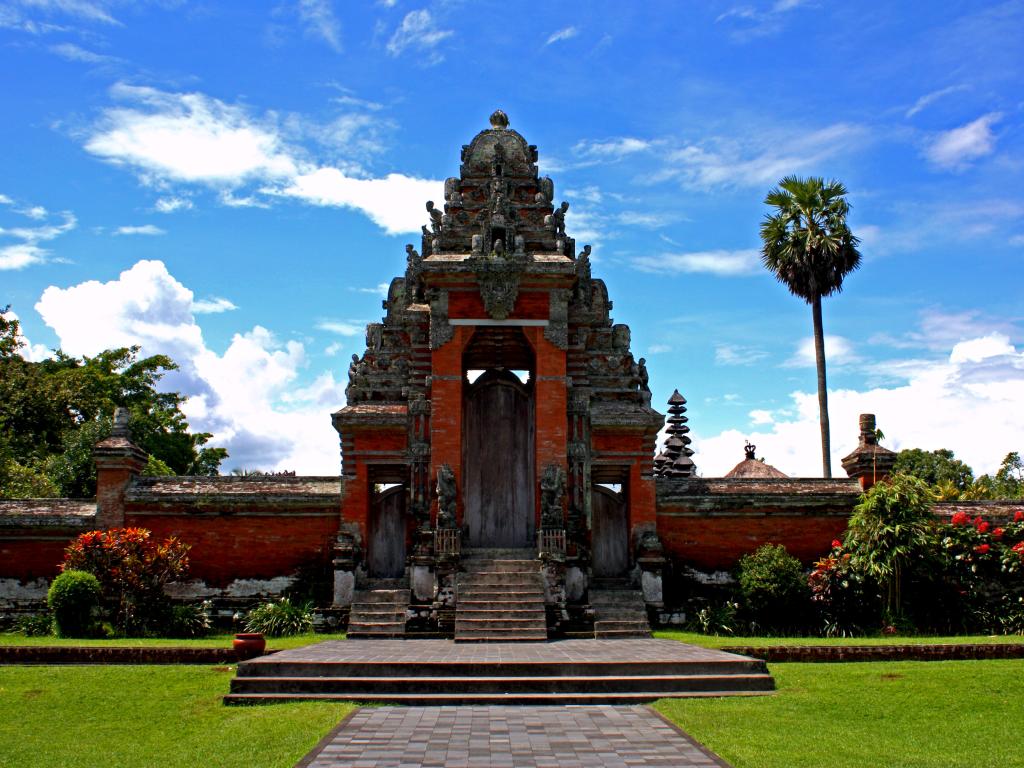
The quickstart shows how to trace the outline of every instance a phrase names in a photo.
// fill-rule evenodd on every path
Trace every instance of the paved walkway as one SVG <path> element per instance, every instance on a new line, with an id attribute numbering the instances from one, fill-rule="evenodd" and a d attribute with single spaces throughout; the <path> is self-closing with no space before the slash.
<path id="1" fill-rule="evenodd" d="M 344 721 L 298 764 L 297 768 L 624 768 L 656 766 L 679 768 L 729 768 L 727 764 L 645 706 L 465 706 L 361 708 Z"/>

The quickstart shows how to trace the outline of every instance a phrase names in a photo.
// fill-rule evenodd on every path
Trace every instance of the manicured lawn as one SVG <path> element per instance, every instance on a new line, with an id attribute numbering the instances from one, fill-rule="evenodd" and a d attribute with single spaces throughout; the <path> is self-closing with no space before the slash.
<path id="1" fill-rule="evenodd" d="M 292 768 L 354 705 L 316 702 L 254 707 L 224 707 L 220 697 L 227 692 L 234 667 L 152 666 L 107 666 L 103 667 L 0 667 L 0 764 L 6 768 L 95 768 L 149 768 L 153 766 L 239 768 L 273 767 Z"/>
<path id="2" fill-rule="evenodd" d="M 14 633 L 0 633 L 0 645 L 63 646 L 78 646 L 173 647 L 231 647 L 234 634 L 220 634 L 198 639 L 191 640 L 164 638 L 122 638 L 95 640 L 58 638 L 54 637 L 29 637 Z M 308 633 L 285 638 L 267 638 L 268 649 L 289 649 L 327 640 L 336 640 L 345 639 L 345 633 L 323 634 Z"/>
<path id="3" fill-rule="evenodd" d="M 939 644 L 1024 643 L 1024 637 L 1019 635 L 931 636 L 881 636 L 842 638 L 802 637 L 756 637 L 716 636 L 678 630 L 657 630 L 653 633 L 656 638 L 672 639 L 706 647 L 793 645 L 886 645 Z"/>
<path id="4" fill-rule="evenodd" d="M 814 664 L 771 664 L 779 691 L 774 697 L 715 699 L 662 700 L 654 706 L 737 768 L 860 768 L 865 766 L 903 768 L 1012 768 L 1024 765 L 1024 660 Z"/>

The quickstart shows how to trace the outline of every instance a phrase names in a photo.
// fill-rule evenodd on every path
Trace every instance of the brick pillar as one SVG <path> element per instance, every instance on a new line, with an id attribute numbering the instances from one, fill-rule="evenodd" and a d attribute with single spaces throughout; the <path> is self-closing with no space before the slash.
<path id="1" fill-rule="evenodd" d="M 124 526 L 125 518 L 124 498 L 126 489 L 133 479 L 142 473 L 147 463 L 147 454 L 130 440 L 127 408 L 116 408 L 114 419 L 114 425 L 111 436 L 97 443 L 93 451 L 97 474 L 97 511 L 96 526 L 98 530 Z"/>
<path id="2" fill-rule="evenodd" d="M 534 487 L 538 490 L 541 476 L 546 466 L 553 465 L 565 469 L 567 464 L 567 447 L 568 433 L 567 414 L 568 410 L 566 368 L 566 352 L 553 344 L 545 338 L 542 327 L 528 327 L 524 329 L 535 354 L 534 412 L 535 416 L 535 470 Z M 540 525 L 540 490 L 535 492 L 537 524 Z"/>
<path id="3" fill-rule="evenodd" d="M 430 383 L 430 423 L 431 469 L 429 481 L 431 489 L 436 483 L 437 470 L 445 463 L 452 468 L 456 479 L 458 524 L 462 524 L 463 511 L 461 466 L 462 452 L 462 408 L 463 386 L 462 357 L 465 345 L 475 329 L 469 326 L 458 326 L 453 328 L 453 338 L 432 352 Z M 432 504 L 432 520 L 436 520 L 436 499 Z"/>
<path id="4" fill-rule="evenodd" d="M 842 459 L 842 465 L 848 476 L 858 480 L 865 493 L 877 482 L 886 478 L 891 472 L 898 454 L 879 445 L 877 441 L 876 418 L 874 414 L 861 414 L 859 419 L 860 435 L 858 448 Z"/>

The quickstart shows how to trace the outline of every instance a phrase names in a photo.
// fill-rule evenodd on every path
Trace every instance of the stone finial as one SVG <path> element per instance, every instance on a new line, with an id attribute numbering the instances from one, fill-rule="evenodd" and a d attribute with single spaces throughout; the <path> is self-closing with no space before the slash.
<path id="1" fill-rule="evenodd" d="M 490 117 L 489 122 L 493 129 L 498 130 L 503 130 L 507 128 L 509 124 L 509 119 L 506 113 L 500 109 L 494 111 Z"/>
<path id="2" fill-rule="evenodd" d="M 756 456 L 756 446 L 747 441 L 744 447 L 745 455 L 745 460 L 755 460 Z"/>
<path id="3" fill-rule="evenodd" d="M 888 476 L 891 472 L 897 457 L 897 453 L 878 445 L 879 432 L 876 426 L 875 414 L 861 414 L 859 418 L 860 433 L 858 446 L 854 451 L 842 459 L 842 465 L 849 477 L 859 480 L 863 490 L 867 491 L 877 482 Z"/>
<path id="4" fill-rule="evenodd" d="M 654 475 L 662 477 L 691 477 L 695 475 L 695 465 L 691 457 L 694 451 L 688 447 L 691 441 L 687 434 L 690 430 L 686 423 L 689 419 L 684 415 L 686 400 L 676 389 L 668 401 L 669 411 L 667 437 L 663 450 L 654 460 Z"/>
<path id="5" fill-rule="evenodd" d="M 130 438 L 130 413 L 128 409 L 124 407 L 116 407 L 114 413 L 111 435 L 117 437 Z"/>

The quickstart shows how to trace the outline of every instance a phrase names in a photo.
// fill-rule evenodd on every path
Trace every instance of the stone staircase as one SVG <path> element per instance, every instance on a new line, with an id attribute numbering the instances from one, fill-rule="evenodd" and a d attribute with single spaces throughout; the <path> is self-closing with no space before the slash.
<path id="1" fill-rule="evenodd" d="M 501 704 L 625 704 L 649 702 L 660 698 L 753 695 L 771 692 L 775 685 L 763 661 L 668 640 L 627 638 L 608 640 L 567 640 L 545 643 L 453 643 L 449 640 L 382 639 L 372 642 L 328 641 L 301 648 L 282 651 L 240 663 L 225 704 L 269 703 L 302 700 L 339 700 L 416 705 Z"/>
<path id="2" fill-rule="evenodd" d="M 641 591 L 630 587 L 624 583 L 610 583 L 606 585 L 590 586 L 590 603 L 594 613 L 594 637 L 601 638 L 651 637 L 651 631 L 645 604 Z"/>
<path id="3" fill-rule="evenodd" d="M 547 641 L 547 630 L 542 575 L 536 553 L 530 550 L 469 550 L 463 552 L 463 571 L 458 574 L 456 595 L 455 642 Z"/>
<path id="4" fill-rule="evenodd" d="M 406 612 L 410 603 L 411 593 L 402 579 L 389 580 L 379 579 L 369 583 L 366 589 L 356 591 L 353 597 L 347 633 L 348 638 L 356 639 L 365 638 L 390 638 L 403 637 L 405 633 Z"/>

